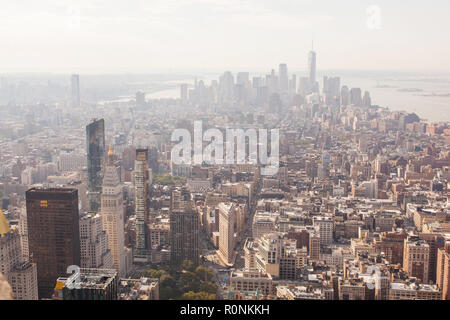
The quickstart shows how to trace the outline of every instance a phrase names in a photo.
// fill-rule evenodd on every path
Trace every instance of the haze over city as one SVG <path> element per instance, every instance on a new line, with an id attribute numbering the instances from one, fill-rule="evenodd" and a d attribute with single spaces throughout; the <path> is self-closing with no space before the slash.
<path id="1" fill-rule="evenodd" d="M 344 2 L 327 0 L 319 1 L 299 0 L 193 0 L 110 1 L 103 0 L 85 1 L 24 0 L 3 2 L 0 14 L 0 72 L 83 72 L 93 73 L 130 72 L 145 73 L 150 72 L 213 71 L 245 69 L 250 71 L 264 70 L 265 66 L 278 64 L 281 60 L 290 65 L 292 70 L 303 70 L 303 53 L 309 51 L 313 39 L 315 49 L 321 52 L 321 70 L 392 70 L 437 72 L 450 71 L 450 45 L 443 35 L 450 27 L 447 17 L 450 7 L 447 0 L 434 0 L 432 7 L 426 1 L 363 1 L 349 0 Z M 379 8 L 379 23 L 371 19 Z"/>

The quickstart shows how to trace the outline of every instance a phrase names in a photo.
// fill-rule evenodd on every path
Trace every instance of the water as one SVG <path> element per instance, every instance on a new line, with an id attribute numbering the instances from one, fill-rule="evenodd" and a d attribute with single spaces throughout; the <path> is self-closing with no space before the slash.
<path id="1" fill-rule="evenodd" d="M 384 76 L 380 75 L 372 76 L 359 76 L 341 77 L 341 84 L 345 84 L 351 87 L 359 87 L 370 92 L 372 100 L 372 104 L 387 107 L 391 110 L 414 112 L 423 119 L 435 122 L 443 121 L 450 122 L 450 77 L 443 76 L 409 75 L 398 75 Z"/>

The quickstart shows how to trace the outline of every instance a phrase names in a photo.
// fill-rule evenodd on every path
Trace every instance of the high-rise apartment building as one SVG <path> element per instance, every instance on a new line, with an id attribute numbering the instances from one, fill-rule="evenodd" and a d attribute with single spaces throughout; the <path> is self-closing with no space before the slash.
<path id="1" fill-rule="evenodd" d="M 148 180 L 149 176 L 148 163 L 148 149 L 136 149 L 136 156 L 134 173 L 135 195 L 136 230 L 136 242 L 134 254 L 134 262 L 146 262 L 149 258 L 149 247 L 147 241 L 147 228 L 146 226 L 148 222 Z"/>
<path id="2" fill-rule="evenodd" d="M 56 188 L 42 189 L 32 188 L 26 192 L 26 202 L 30 257 L 32 261 L 37 264 L 37 269 L 39 298 L 51 298 L 57 278 L 66 274 L 68 266 L 81 264 L 80 257 L 80 244 L 79 223 L 78 200 L 78 193 L 77 189 L 70 189 Z"/>
<path id="3" fill-rule="evenodd" d="M 104 119 L 94 120 L 93 122 L 86 126 L 87 158 L 88 180 L 88 192 L 89 212 L 97 212 L 100 208 L 100 197 L 102 189 L 102 169 L 105 153 L 105 134 Z"/>

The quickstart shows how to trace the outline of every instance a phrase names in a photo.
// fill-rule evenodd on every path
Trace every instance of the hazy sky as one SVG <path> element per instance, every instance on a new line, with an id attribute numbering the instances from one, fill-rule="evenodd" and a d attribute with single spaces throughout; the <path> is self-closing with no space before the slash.
<path id="1" fill-rule="evenodd" d="M 251 70 L 272 68 L 283 62 L 287 63 L 290 70 L 306 69 L 307 54 L 313 37 L 318 57 L 318 68 L 323 69 L 405 70 L 450 70 L 450 43 L 448 34 L 450 30 L 450 0 L 419 1 L 381 0 L 176 0 L 84 0 L 78 1 L 56 0 L 0 0 L 0 72 L 24 71 L 79 72 L 135 72 L 242 69 Z M 373 4 L 380 9 L 380 25 L 372 11 L 368 13 L 367 8 Z"/>

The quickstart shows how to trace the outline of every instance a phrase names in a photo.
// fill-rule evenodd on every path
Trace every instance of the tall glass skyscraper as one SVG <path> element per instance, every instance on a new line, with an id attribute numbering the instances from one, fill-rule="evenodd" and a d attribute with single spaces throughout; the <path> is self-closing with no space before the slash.
<path id="1" fill-rule="evenodd" d="M 312 51 L 310 51 L 308 57 L 308 73 L 311 89 L 313 89 L 316 84 L 316 52 Z"/>
<path id="2" fill-rule="evenodd" d="M 105 149 L 105 139 L 104 118 L 99 120 L 95 120 L 86 127 L 87 155 L 88 183 L 88 193 L 89 211 L 94 212 L 98 212 L 100 208 L 100 198 L 102 190 L 102 167 L 104 159 Z"/>
<path id="3" fill-rule="evenodd" d="M 280 64 L 279 67 L 279 88 L 281 93 L 287 93 L 289 88 L 288 72 L 287 65 L 285 64 Z"/>

